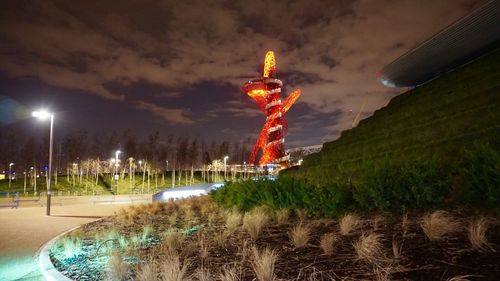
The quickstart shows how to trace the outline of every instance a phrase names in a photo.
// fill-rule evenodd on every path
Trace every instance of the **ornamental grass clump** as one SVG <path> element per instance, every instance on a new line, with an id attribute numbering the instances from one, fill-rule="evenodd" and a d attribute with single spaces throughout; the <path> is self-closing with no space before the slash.
<path id="1" fill-rule="evenodd" d="M 290 214 L 290 210 L 288 209 L 278 209 L 280 210 L 276 210 L 274 214 L 276 224 L 278 225 L 282 225 L 288 222 L 288 221 Z"/>
<path id="2" fill-rule="evenodd" d="M 258 281 L 272 281 L 276 280 L 275 271 L 275 264 L 277 260 L 277 254 L 272 250 L 266 248 L 260 251 L 254 246 L 252 249 L 252 258 L 251 262 Z"/>
<path id="3" fill-rule="evenodd" d="M 357 215 L 353 213 L 348 213 L 346 214 L 340 218 L 339 223 L 339 227 L 341 235 L 348 235 L 361 226 L 361 220 L 358 215 Z"/>
<path id="4" fill-rule="evenodd" d="M 260 208 L 258 209 L 256 208 L 249 212 L 244 215 L 243 222 L 243 229 L 248 232 L 252 239 L 257 239 L 257 238 L 261 232 L 263 227 L 268 223 L 269 219 L 269 217 L 266 211 L 265 211 Z"/>
<path id="5" fill-rule="evenodd" d="M 147 263 L 140 267 L 139 271 L 136 273 L 135 280 L 138 281 L 154 281 L 158 280 L 157 273 L 157 268 L 156 263 L 152 262 L 148 263 Z"/>
<path id="6" fill-rule="evenodd" d="M 459 230 L 460 224 L 451 216 L 447 212 L 440 210 L 427 214 L 422 217 L 422 220 L 420 225 L 428 239 L 432 241 L 438 241 L 442 240 L 451 234 Z"/>
<path id="7" fill-rule="evenodd" d="M 306 246 L 310 238 L 311 231 L 311 227 L 301 224 L 299 224 L 293 228 L 289 234 L 290 237 L 295 248 L 300 248 Z"/>
<path id="8" fill-rule="evenodd" d="M 167 248 L 169 250 L 175 250 L 173 251 L 180 249 L 181 246 L 185 239 L 185 237 L 182 233 L 177 230 L 170 230 L 164 233 L 163 246 Z"/>
<path id="9" fill-rule="evenodd" d="M 107 274 L 108 280 L 112 280 L 117 281 L 125 280 L 127 278 L 128 274 L 129 265 L 124 261 L 122 255 L 117 252 L 112 252 L 110 260 L 109 258 L 108 266 L 108 270 Z"/>
<path id="10" fill-rule="evenodd" d="M 325 233 L 320 239 L 320 246 L 323 251 L 324 254 L 327 255 L 332 255 L 334 251 L 335 243 L 338 239 L 335 233 Z"/>
<path id="11" fill-rule="evenodd" d="M 468 238 L 471 244 L 473 249 L 482 252 L 487 252 L 489 251 L 494 252 L 492 244 L 487 240 L 486 233 L 488 229 L 488 222 L 484 217 L 480 217 L 480 218 L 470 223 L 468 230 Z"/>
<path id="12" fill-rule="evenodd" d="M 188 265 L 189 267 L 189 262 L 185 259 L 181 264 L 180 258 L 177 254 L 172 253 L 166 257 L 163 262 L 159 265 L 160 269 L 160 281 L 185 281 L 189 280 L 187 273 Z"/>
<path id="13" fill-rule="evenodd" d="M 63 256 L 65 259 L 73 257 L 79 255 L 82 251 L 82 239 L 78 238 L 65 237 L 59 240 L 58 240 L 55 246 L 56 246 L 54 252 L 60 252 Z"/>
<path id="14" fill-rule="evenodd" d="M 242 215 L 237 210 L 233 210 L 233 211 L 228 212 L 225 222 L 226 230 L 230 233 L 232 233 L 237 230 L 241 223 L 242 219 Z"/>
<path id="15" fill-rule="evenodd" d="M 354 248 L 358 259 L 371 263 L 373 263 L 382 257 L 383 252 L 382 249 L 382 245 L 381 241 L 382 235 L 374 233 L 371 233 L 367 235 L 363 234 L 357 241 L 352 244 Z"/>
<path id="16" fill-rule="evenodd" d="M 219 275 L 219 279 L 222 281 L 238 281 L 242 280 L 242 268 L 236 265 L 224 265 L 220 274 Z"/>

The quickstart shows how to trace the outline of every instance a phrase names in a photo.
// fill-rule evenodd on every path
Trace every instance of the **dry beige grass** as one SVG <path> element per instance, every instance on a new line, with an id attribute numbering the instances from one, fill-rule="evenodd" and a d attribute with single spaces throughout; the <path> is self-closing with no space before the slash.
<path id="1" fill-rule="evenodd" d="M 381 241 L 382 237 L 381 234 L 371 233 L 367 235 L 363 234 L 353 245 L 358 259 L 368 262 L 373 263 L 382 258 L 383 253 L 382 249 L 382 245 Z"/>
<path id="2" fill-rule="evenodd" d="M 437 241 L 442 240 L 447 236 L 459 230 L 460 224 L 451 216 L 447 212 L 439 210 L 428 214 L 424 215 L 420 224 L 425 234 L 429 240 L 433 241 Z"/>
<path id="3" fill-rule="evenodd" d="M 236 265 L 224 265 L 221 272 L 218 278 L 222 281 L 238 281 L 242 280 L 242 268 Z"/>
<path id="4" fill-rule="evenodd" d="M 325 233 L 320 239 L 320 245 L 322 250 L 325 255 L 332 255 L 334 251 L 335 245 L 335 243 L 338 239 L 335 233 Z"/>
<path id="5" fill-rule="evenodd" d="M 278 209 L 280 210 L 276 210 L 274 214 L 276 224 L 278 225 L 282 225 L 288 222 L 290 214 L 290 213 L 289 209 Z"/>
<path id="6" fill-rule="evenodd" d="M 407 236 L 408 231 L 410 226 L 410 221 L 408 215 L 408 213 L 404 213 L 402 217 L 401 225 L 402 231 L 402 233 L 403 237 Z"/>
<path id="7" fill-rule="evenodd" d="M 276 280 L 275 272 L 275 264 L 277 260 L 277 255 L 274 251 L 267 248 L 263 249 L 265 250 L 260 251 L 254 246 L 252 249 L 252 265 L 258 281 L 272 281 Z"/>
<path id="8" fill-rule="evenodd" d="M 182 245 L 185 239 L 185 237 L 183 234 L 176 230 L 169 230 L 171 231 L 167 231 L 164 235 L 163 244 L 162 246 L 166 247 L 169 250 L 178 250 Z"/>
<path id="9" fill-rule="evenodd" d="M 395 259 L 399 259 L 401 258 L 403 243 L 400 244 L 394 237 L 392 241 L 392 246 L 393 258 Z"/>
<path id="10" fill-rule="evenodd" d="M 389 281 L 393 270 L 392 266 L 386 266 L 384 267 L 377 264 L 375 264 L 373 268 L 373 270 L 374 276 L 376 281 Z"/>
<path id="11" fill-rule="evenodd" d="M 300 248 L 306 246 L 310 238 L 311 230 L 309 226 L 301 224 L 300 224 L 296 226 L 290 231 L 289 235 L 293 244 L 295 248 Z"/>
<path id="12" fill-rule="evenodd" d="M 198 245 L 199 249 L 198 248 L 200 258 L 202 263 L 203 264 L 204 264 L 206 259 L 208 258 L 209 254 L 207 242 L 206 243 L 205 237 L 200 237 L 198 241 Z"/>
<path id="13" fill-rule="evenodd" d="M 307 219 L 308 217 L 308 213 L 307 209 L 296 209 L 295 212 L 297 216 L 299 219 L 299 221 L 303 221 Z"/>
<path id="14" fill-rule="evenodd" d="M 353 213 L 348 213 L 346 214 L 340 218 L 339 223 L 339 227 L 341 235 L 347 235 L 351 233 L 355 230 L 359 228 L 361 225 L 361 220 L 358 215 L 357 215 Z"/>
<path id="15" fill-rule="evenodd" d="M 473 249 L 483 252 L 494 251 L 492 244 L 487 240 L 486 233 L 488 229 L 488 221 L 483 217 L 481 217 L 476 220 L 470 223 L 468 230 L 468 237 Z"/>
<path id="16" fill-rule="evenodd" d="M 228 236 L 228 233 L 223 231 L 221 231 L 219 232 L 214 234 L 213 239 L 214 242 L 217 247 L 222 248 L 226 245 Z"/>
<path id="17" fill-rule="evenodd" d="M 154 281 L 158 280 L 157 273 L 157 268 L 155 263 L 148 263 L 141 266 L 141 267 L 137 273 L 135 279 L 133 280 L 140 281 Z"/>
<path id="18" fill-rule="evenodd" d="M 241 223 L 242 219 L 242 214 L 235 210 L 234 210 L 227 213 L 225 222 L 226 230 L 230 233 L 232 233 L 237 230 Z"/>
<path id="19" fill-rule="evenodd" d="M 129 266 L 126 262 L 124 262 L 123 258 L 119 253 L 115 252 L 113 253 L 112 253 L 111 257 L 108 263 L 108 268 L 107 279 L 109 280 L 118 281 L 125 280 L 128 274 L 128 270 Z"/>
<path id="20" fill-rule="evenodd" d="M 161 281 L 185 281 L 189 280 L 187 275 L 187 271 L 189 263 L 185 260 L 181 263 L 179 256 L 175 254 L 169 254 L 164 260 L 162 264 L 160 264 L 160 273 Z"/>
<path id="21" fill-rule="evenodd" d="M 178 218 L 178 214 L 177 212 L 173 212 L 169 217 L 168 215 L 168 221 L 170 226 L 175 226 L 177 222 Z"/>
<path id="22" fill-rule="evenodd" d="M 472 275 L 463 275 L 459 276 L 455 276 L 451 278 L 447 279 L 447 281 L 467 281 L 471 280 L 468 278 L 474 276 Z"/>
<path id="23" fill-rule="evenodd" d="M 243 229 L 248 232 L 252 239 L 256 239 L 259 235 L 260 234 L 263 227 L 268 223 L 269 219 L 267 212 L 262 210 L 263 209 L 255 209 L 251 211 L 247 213 L 246 213 L 243 219 Z"/>
<path id="24" fill-rule="evenodd" d="M 209 270 L 205 268 L 199 268 L 194 272 L 192 280 L 203 281 L 210 281 L 214 280 Z"/>

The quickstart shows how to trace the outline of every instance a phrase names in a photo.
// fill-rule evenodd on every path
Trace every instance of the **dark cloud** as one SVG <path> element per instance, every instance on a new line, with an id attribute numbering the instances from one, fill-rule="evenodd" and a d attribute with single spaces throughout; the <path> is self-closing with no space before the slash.
<path id="1" fill-rule="evenodd" d="M 277 54 L 279 72 L 288 88 L 300 87 L 303 93 L 298 102 L 308 106 L 305 115 L 324 117 L 329 114 L 335 117 L 335 123 L 315 123 L 318 139 L 312 139 L 300 126 L 292 127 L 289 138 L 309 138 L 311 143 L 318 143 L 322 137 L 334 138 L 350 124 L 349 111 L 357 111 L 363 106 L 362 116 L 366 116 L 387 103 L 388 99 L 400 92 L 384 88 L 376 79 L 376 73 L 384 65 L 479 5 L 483 0 L 405 0 L 271 1 L 258 0 L 252 1 L 155 1 L 47 1 L 1 1 L 0 6 L 0 72 L 13 77 L 32 77 L 45 84 L 69 90 L 75 90 L 149 113 L 172 124 L 193 126 L 198 122 L 218 122 L 217 118 L 241 120 L 258 116 L 258 109 L 237 89 L 248 79 L 258 76 L 265 51 L 272 48 Z M 224 85 L 219 91 L 205 90 L 199 85 Z M 200 91 L 197 98 L 193 98 L 193 90 Z M 299 118 L 292 114 L 289 118 Z"/>

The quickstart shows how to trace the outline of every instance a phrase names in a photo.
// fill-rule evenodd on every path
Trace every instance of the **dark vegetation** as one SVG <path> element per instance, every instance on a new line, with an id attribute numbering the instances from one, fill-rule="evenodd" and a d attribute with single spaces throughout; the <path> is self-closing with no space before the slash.
<path id="1" fill-rule="evenodd" d="M 443 167 L 433 161 L 416 161 L 408 162 L 392 161 L 387 158 L 378 163 L 366 162 L 360 172 L 362 176 L 354 182 L 345 177 L 327 185 L 316 185 L 307 180 L 284 176 L 275 181 L 267 180 L 256 180 L 232 182 L 213 193 L 216 202 L 228 208 L 235 206 L 242 210 L 246 211 L 256 206 L 265 205 L 274 209 L 287 208 L 296 209 L 300 208 L 307 209 L 311 215 L 322 217 L 337 217 L 343 213 L 350 210 L 380 211 L 387 212 L 402 212 L 412 210 L 426 210 L 434 208 L 460 206 L 495 210 L 499 211 L 500 201 L 500 153 L 489 146 L 479 145 L 467 152 L 462 162 L 452 170 Z"/>
<path id="2" fill-rule="evenodd" d="M 299 168 L 281 173 L 299 179 L 303 179 L 314 185 L 328 185 L 346 178 L 354 182 L 358 181 L 364 176 L 365 162 L 380 163 L 387 158 L 394 162 L 410 163 L 415 161 L 429 166 L 433 165 L 452 170 L 463 160 L 467 151 L 471 151 L 478 144 L 487 145 L 497 152 L 500 148 L 500 86 L 500 50 L 496 51 L 441 77 L 393 98 L 387 106 L 375 112 L 373 116 L 361 121 L 357 127 L 343 132 L 339 139 L 324 144 L 321 152 L 307 156 Z"/>

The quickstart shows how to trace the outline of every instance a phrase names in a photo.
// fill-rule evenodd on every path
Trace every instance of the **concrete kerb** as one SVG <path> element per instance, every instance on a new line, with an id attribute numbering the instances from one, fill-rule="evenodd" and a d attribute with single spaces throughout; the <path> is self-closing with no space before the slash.
<path id="1" fill-rule="evenodd" d="M 39 251 L 39 260 L 38 264 L 41 272 L 45 279 L 49 281 L 73 281 L 61 273 L 55 268 L 51 261 L 49 256 L 51 248 L 58 239 L 62 236 L 82 226 L 77 226 L 62 233 L 58 235 L 42 246 Z"/>

